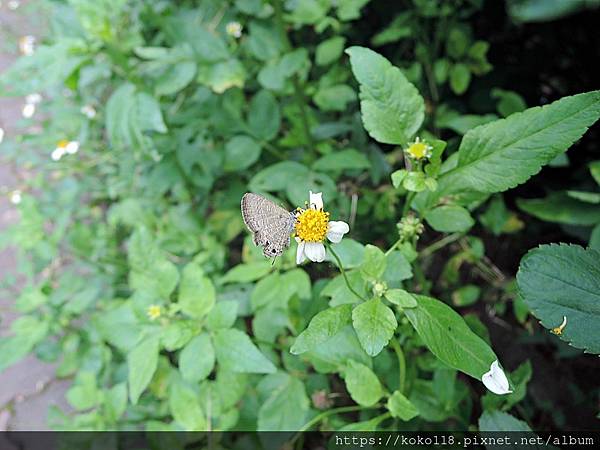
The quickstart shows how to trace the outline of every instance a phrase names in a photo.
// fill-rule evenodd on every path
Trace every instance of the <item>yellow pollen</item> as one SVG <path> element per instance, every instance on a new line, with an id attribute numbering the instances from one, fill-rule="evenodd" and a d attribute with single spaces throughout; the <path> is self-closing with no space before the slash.
<path id="1" fill-rule="evenodd" d="M 66 148 L 69 143 L 69 141 L 65 140 L 61 140 L 57 143 L 57 147 L 60 148 Z"/>
<path id="2" fill-rule="evenodd" d="M 563 330 L 566 326 L 567 322 L 567 320 L 566 316 L 563 316 L 563 321 L 559 326 L 552 329 L 551 332 L 557 335 L 561 335 Z"/>
<path id="3" fill-rule="evenodd" d="M 295 227 L 297 237 L 304 241 L 311 242 L 322 242 L 325 238 L 327 232 L 329 219 L 329 213 L 322 210 L 318 210 L 311 208 L 304 210 L 298 215 Z"/>
<path id="4" fill-rule="evenodd" d="M 416 142 L 412 144 L 411 144 L 408 149 L 408 153 L 416 159 L 421 159 L 427 156 L 428 148 L 428 147 L 425 143 L 421 142 Z"/>

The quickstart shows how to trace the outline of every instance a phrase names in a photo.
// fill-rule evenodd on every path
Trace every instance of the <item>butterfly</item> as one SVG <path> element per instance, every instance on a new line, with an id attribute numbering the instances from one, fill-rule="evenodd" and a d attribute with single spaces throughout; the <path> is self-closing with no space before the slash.
<path id="1" fill-rule="evenodd" d="M 263 253 L 265 257 L 275 257 L 281 255 L 285 249 L 289 247 L 290 243 L 290 236 L 294 230 L 296 219 L 296 215 L 290 212 L 266 198 L 260 195 L 253 193 L 247 193 L 242 197 L 241 204 L 241 209 L 243 220 L 247 227 L 253 234 L 253 241 L 255 245 L 263 247 Z"/>

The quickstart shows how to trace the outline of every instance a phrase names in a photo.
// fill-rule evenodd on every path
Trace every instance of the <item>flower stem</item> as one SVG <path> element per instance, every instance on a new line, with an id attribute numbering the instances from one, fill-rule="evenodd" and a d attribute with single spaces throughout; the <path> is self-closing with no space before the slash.
<path id="1" fill-rule="evenodd" d="M 407 194 L 405 202 L 403 208 L 402 217 L 406 216 L 410 209 L 410 206 L 416 193 L 412 191 Z"/>
<path id="2" fill-rule="evenodd" d="M 298 430 L 298 434 L 293 438 L 292 442 L 296 440 L 300 433 L 307 431 L 311 428 L 316 424 L 320 422 L 324 419 L 331 415 L 341 413 L 358 411 L 368 409 L 376 409 L 381 407 L 381 405 L 377 404 L 372 406 L 346 406 L 332 409 L 324 412 L 316 416 L 308 422 Z"/>
<path id="3" fill-rule="evenodd" d="M 399 344 L 396 339 L 392 338 L 390 342 L 397 356 L 399 369 L 399 390 L 402 394 L 404 392 L 406 376 L 406 366 L 404 354 Z"/>
<path id="4" fill-rule="evenodd" d="M 337 263 L 339 269 L 342 275 L 349 290 L 360 299 L 364 301 L 366 301 L 366 299 L 357 292 L 351 285 L 347 276 L 341 260 L 337 254 L 333 249 L 331 245 L 328 244 L 327 246 Z"/>
<path id="5" fill-rule="evenodd" d="M 449 244 L 461 238 L 464 235 L 461 233 L 452 233 L 426 247 L 421 251 L 419 257 L 424 258 L 430 255 L 444 247 Z"/>

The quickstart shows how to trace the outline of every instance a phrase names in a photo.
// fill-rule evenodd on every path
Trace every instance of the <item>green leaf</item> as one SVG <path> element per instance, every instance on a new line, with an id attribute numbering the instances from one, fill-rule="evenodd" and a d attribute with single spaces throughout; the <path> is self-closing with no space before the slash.
<path id="1" fill-rule="evenodd" d="M 441 232 L 464 232 L 469 230 L 475 223 L 468 210 L 460 206 L 452 205 L 443 205 L 427 211 L 424 216 L 425 219 L 434 230 Z"/>
<path id="2" fill-rule="evenodd" d="M 346 40 L 343 36 L 336 36 L 322 42 L 317 46 L 316 51 L 316 55 L 315 60 L 316 64 L 320 66 L 324 66 L 332 63 L 339 59 L 342 54 Z"/>
<path id="3" fill-rule="evenodd" d="M 600 224 L 599 224 L 594 227 L 594 228 L 591 233 L 589 241 L 589 247 L 593 248 L 597 250 L 600 250 Z"/>
<path id="4" fill-rule="evenodd" d="M 404 290 L 400 289 L 389 289 L 384 294 L 385 298 L 392 303 L 403 308 L 413 308 L 417 306 L 417 302 L 414 296 L 408 292 Z"/>
<path id="5" fill-rule="evenodd" d="M 379 298 L 374 298 L 357 306 L 352 313 L 353 326 L 356 331 L 359 340 L 362 346 L 370 356 L 376 356 L 391 339 L 398 324 L 392 310 L 381 302 Z"/>
<path id="6" fill-rule="evenodd" d="M 592 176 L 598 185 L 600 186 L 600 160 L 596 161 L 594 161 L 590 163 L 589 164 L 589 169 Z"/>
<path id="7" fill-rule="evenodd" d="M 131 403 L 136 404 L 141 394 L 146 388 L 150 382 L 157 368 L 159 351 L 159 338 L 156 336 L 150 336 L 141 341 L 138 345 L 131 350 L 127 356 L 128 372 L 129 394 Z"/>
<path id="8" fill-rule="evenodd" d="M 338 333 L 305 354 L 311 363 L 319 373 L 330 373 L 339 372 L 349 359 L 368 365 L 372 365 L 371 358 L 365 353 L 358 340 L 355 332 L 351 325 L 347 325 Z"/>
<path id="9" fill-rule="evenodd" d="M 199 395 L 188 385 L 181 381 L 176 381 L 170 386 L 169 395 L 169 407 L 172 415 L 176 422 L 182 426 L 185 431 L 206 431 L 208 427 L 205 415 L 201 405 Z"/>
<path id="10" fill-rule="evenodd" d="M 262 150 L 260 145 L 251 137 L 243 135 L 239 135 L 234 137 L 227 142 L 225 146 L 225 158 L 223 168 L 226 171 L 230 172 L 239 171 L 247 168 L 256 162 L 259 158 Z"/>
<path id="11" fill-rule="evenodd" d="M 228 300 L 226 301 L 220 301 L 216 303 L 214 307 L 210 312 L 206 320 L 206 326 L 211 330 L 215 330 L 221 328 L 228 328 L 232 327 L 237 316 L 238 302 L 234 300 Z"/>
<path id="12" fill-rule="evenodd" d="M 101 398 L 101 394 L 96 385 L 96 378 L 94 372 L 82 371 L 78 375 L 74 385 L 66 392 L 66 397 L 70 405 L 77 410 L 85 410 L 96 406 Z"/>
<path id="13" fill-rule="evenodd" d="M 351 87 L 345 84 L 336 84 L 331 86 L 321 87 L 318 89 L 313 98 L 316 105 L 323 111 L 344 111 L 348 108 L 348 104 L 356 100 L 356 93 Z"/>
<path id="14" fill-rule="evenodd" d="M 405 144 L 420 128 L 424 118 L 424 101 L 416 89 L 406 78 L 399 69 L 391 65 L 387 59 L 369 49 L 361 47 L 351 47 L 345 50 L 349 56 L 353 72 L 360 85 L 361 110 L 363 123 L 370 136 L 381 143 L 396 144 Z"/>
<path id="15" fill-rule="evenodd" d="M 246 333 L 236 329 L 220 329 L 215 332 L 214 339 L 214 343 L 217 361 L 223 370 L 227 371 L 245 373 L 272 373 L 277 370 L 270 360 L 265 357 L 252 342 Z"/>
<path id="16" fill-rule="evenodd" d="M 546 221 L 574 225 L 592 225 L 600 223 L 600 206 L 594 206 L 570 197 L 566 193 L 558 192 L 549 194 L 546 198 L 538 199 L 517 199 L 517 206 L 522 210 L 538 218 Z"/>
<path id="17" fill-rule="evenodd" d="M 179 294 L 178 301 L 182 311 L 192 317 L 197 318 L 201 318 L 208 314 L 214 306 L 216 295 L 214 286 L 210 279 L 204 275 L 204 272 L 198 264 L 192 262 L 185 266 L 182 273 L 182 277 L 179 289 Z"/>
<path id="18" fill-rule="evenodd" d="M 479 417 L 479 430 L 485 432 L 500 432 L 498 431 L 507 432 L 511 431 L 518 432 L 532 432 L 531 428 L 523 421 L 519 420 L 507 413 L 499 411 L 486 411 Z M 512 448 L 519 448 L 518 445 Z"/>
<path id="19" fill-rule="evenodd" d="M 250 108 L 248 114 L 248 126 L 251 133 L 258 139 L 268 141 L 276 137 L 280 128 L 281 120 L 281 116 L 278 101 L 270 91 L 262 90 L 253 97 L 250 103 Z"/>
<path id="20" fill-rule="evenodd" d="M 292 161 L 283 161 L 267 167 L 254 175 L 250 181 L 249 186 L 250 190 L 255 191 L 274 191 L 283 190 L 288 186 L 289 178 L 296 178 L 307 177 L 310 169 L 302 164 Z"/>
<path id="21" fill-rule="evenodd" d="M 269 384 L 269 389 L 270 395 L 262 404 L 258 412 L 258 420 L 257 427 L 258 431 L 296 431 L 305 424 L 307 414 L 309 410 L 309 400 L 306 393 L 305 387 L 301 380 L 286 373 L 280 373 L 282 372 L 265 377 L 261 384 Z"/>
<path id="22" fill-rule="evenodd" d="M 117 422 L 125 412 L 127 405 L 127 387 L 125 382 L 114 385 L 112 388 L 105 391 L 104 406 L 106 416 L 108 421 Z"/>
<path id="23" fill-rule="evenodd" d="M 349 360 L 343 373 L 347 389 L 354 401 L 361 406 L 373 406 L 383 395 L 383 389 L 378 378 L 369 367 L 363 364 Z"/>
<path id="24" fill-rule="evenodd" d="M 475 285 L 466 285 L 459 288 L 452 293 L 452 300 L 453 304 L 459 307 L 472 305 L 477 302 L 481 293 L 481 289 Z"/>
<path id="25" fill-rule="evenodd" d="M 513 91 L 503 90 L 495 87 L 491 92 L 491 97 L 499 100 L 497 107 L 498 112 L 504 117 L 507 117 L 514 113 L 524 111 L 527 107 L 527 106 L 523 98 L 517 93 Z"/>
<path id="26" fill-rule="evenodd" d="M 164 122 L 159 102 L 152 96 L 144 92 L 138 92 L 135 97 L 135 105 L 137 116 L 139 129 L 142 131 L 155 131 L 161 133 L 167 133 L 167 128 Z"/>
<path id="27" fill-rule="evenodd" d="M 439 187 L 436 197 L 467 191 L 475 191 L 489 193 L 504 191 L 524 182 L 559 154 L 567 150 L 570 145 L 582 136 L 585 132 L 600 116 L 600 90 L 563 98 L 543 107 L 535 107 L 499 120 L 474 128 L 465 135 L 459 148 L 457 165 L 439 178 Z"/>
<path id="28" fill-rule="evenodd" d="M 197 67 L 195 62 L 189 61 L 181 61 L 169 67 L 165 73 L 158 79 L 154 88 L 154 91 L 157 96 L 174 94 L 180 91 L 184 88 L 195 78 Z"/>
<path id="29" fill-rule="evenodd" d="M 600 251 L 591 248 L 585 249 L 578 245 L 556 244 L 541 246 L 528 252 L 521 261 L 517 276 L 517 280 L 521 296 L 532 312 L 541 322 L 544 327 L 552 329 L 562 324 L 563 318 L 567 317 L 567 323 L 558 337 L 574 346 L 596 354 L 600 353 L 600 333 L 598 329 L 600 318 Z"/>
<path id="30" fill-rule="evenodd" d="M 405 314 L 425 344 L 436 357 L 449 366 L 480 380 L 483 374 L 490 370 L 491 363 L 498 359 L 491 348 L 469 328 L 461 316 L 444 303 L 432 298 L 420 295 L 415 295 L 418 307 L 405 310 Z"/>
<path id="31" fill-rule="evenodd" d="M 354 149 L 346 149 L 348 150 L 336 151 L 322 157 L 315 162 L 312 167 L 316 170 L 329 171 L 337 171 L 365 169 L 370 168 L 371 164 L 365 155 Z"/>
<path id="32" fill-rule="evenodd" d="M 227 272 L 221 280 L 222 283 L 247 283 L 263 277 L 272 270 L 272 266 L 270 262 L 266 261 L 259 261 L 250 263 L 237 265 Z"/>
<path id="33" fill-rule="evenodd" d="M 351 304 L 344 304 L 327 309 L 316 314 L 311 320 L 308 326 L 296 339 L 290 350 L 291 354 L 301 354 L 314 348 L 335 335 L 351 321 L 352 309 Z"/>
<path id="34" fill-rule="evenodd" d="M 213 345 L 208 334 L 204 333 L 193 338 L 185 347 L 182 351 L 179 358 L 179 368 L 184 380 L 192 382 L 197 382 L 206 378 L 213 370 L 215 362 L 215 353 Z"/>
<path id="35" fill-rule="evenodd" d="M 471 73 L 467 65 L 460 63 L 454 64 L 450 70 L 449 77 L 450 75 L 450 86 L 452 90 L 455 94 L 460 95 L 464 94 L 468 88 L 471 78 Z"/>
<path id="36" fill-rule="evenodd" d="M 399 418 L 404 421 L 408 421 L 417 416 L 419 413 L 416 407 L 399 391 L 395 391 L 392 395 L 388 400 L 386 406 L 388 410 L 389 410 L 393 417 Z"/>
<path id="37" fill-rule="evenodd" d="M 368 280 L 377 280 L 382 277 L 386 269 L 386 257 L 383 251 L 377 247 L 367 243 L 365 247 L 364 261 L 360 267 L 360 271 L 363 277 Z"/>

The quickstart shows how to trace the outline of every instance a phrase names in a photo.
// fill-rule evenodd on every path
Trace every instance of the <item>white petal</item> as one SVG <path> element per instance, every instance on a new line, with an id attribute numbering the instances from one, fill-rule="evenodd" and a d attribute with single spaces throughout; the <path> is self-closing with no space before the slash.
<path id="1" fill-rule="evenodd" d="M 318 209 L 323 209 L 323 205 L 322 194 L 321 192 L 317 193 L 313 193 L 312 191 L 309 191 L 309 206 Z"/>
<path id="2" fill-rule="evenodd" d="M 319 242 L 306 242 L 304 249 L 304 253 L 311 261 L 316 262 L 323 262 L 325 258 L 326 254 L 325 248 L 323 244 Z"/>
<path id="3" fill-rule="evenodd" d="M 328 231 L 326 235 L 329 240 L 334 243 L 339 243 L 342 239 L 343 235 L 349 232 L 349 225 L 342 221 L 330 221 L 328 225 Z"/>
<path id="4" fill-rule="evenodd" d="M 304 262 L 306 258 L 305 251 L 305 242 L 303 241 L 298 240 L 297 248 L 296 261 L 298 265 Z"/>
<path id="5" fill-rule="evenodd" d="M 71 141 L 66 145 L 65 150 L 65 152 L 68 154 L 76 154 L 79 149 L 79 142 L 77 141 Z"/>
<path id="6" fill-rule="evenodd" d="M 500 367 L 498 361 L 496 360 L 490 365 L 490 371 L 486 372 L 482 377 L 482 381 L 486 388 L 492 392 L 496 394 L 501 395 L 508 394 L 512 392 L 509 388 L 509 382 L 504 372 Z"/>
<path id="7" fill-rule="evenodd" d="M 63 147 L 57 147 L 51 154 L 51 158 L 53 161 L 57 161 L 60 160 L 65 153 L 65 151 Z"/>

